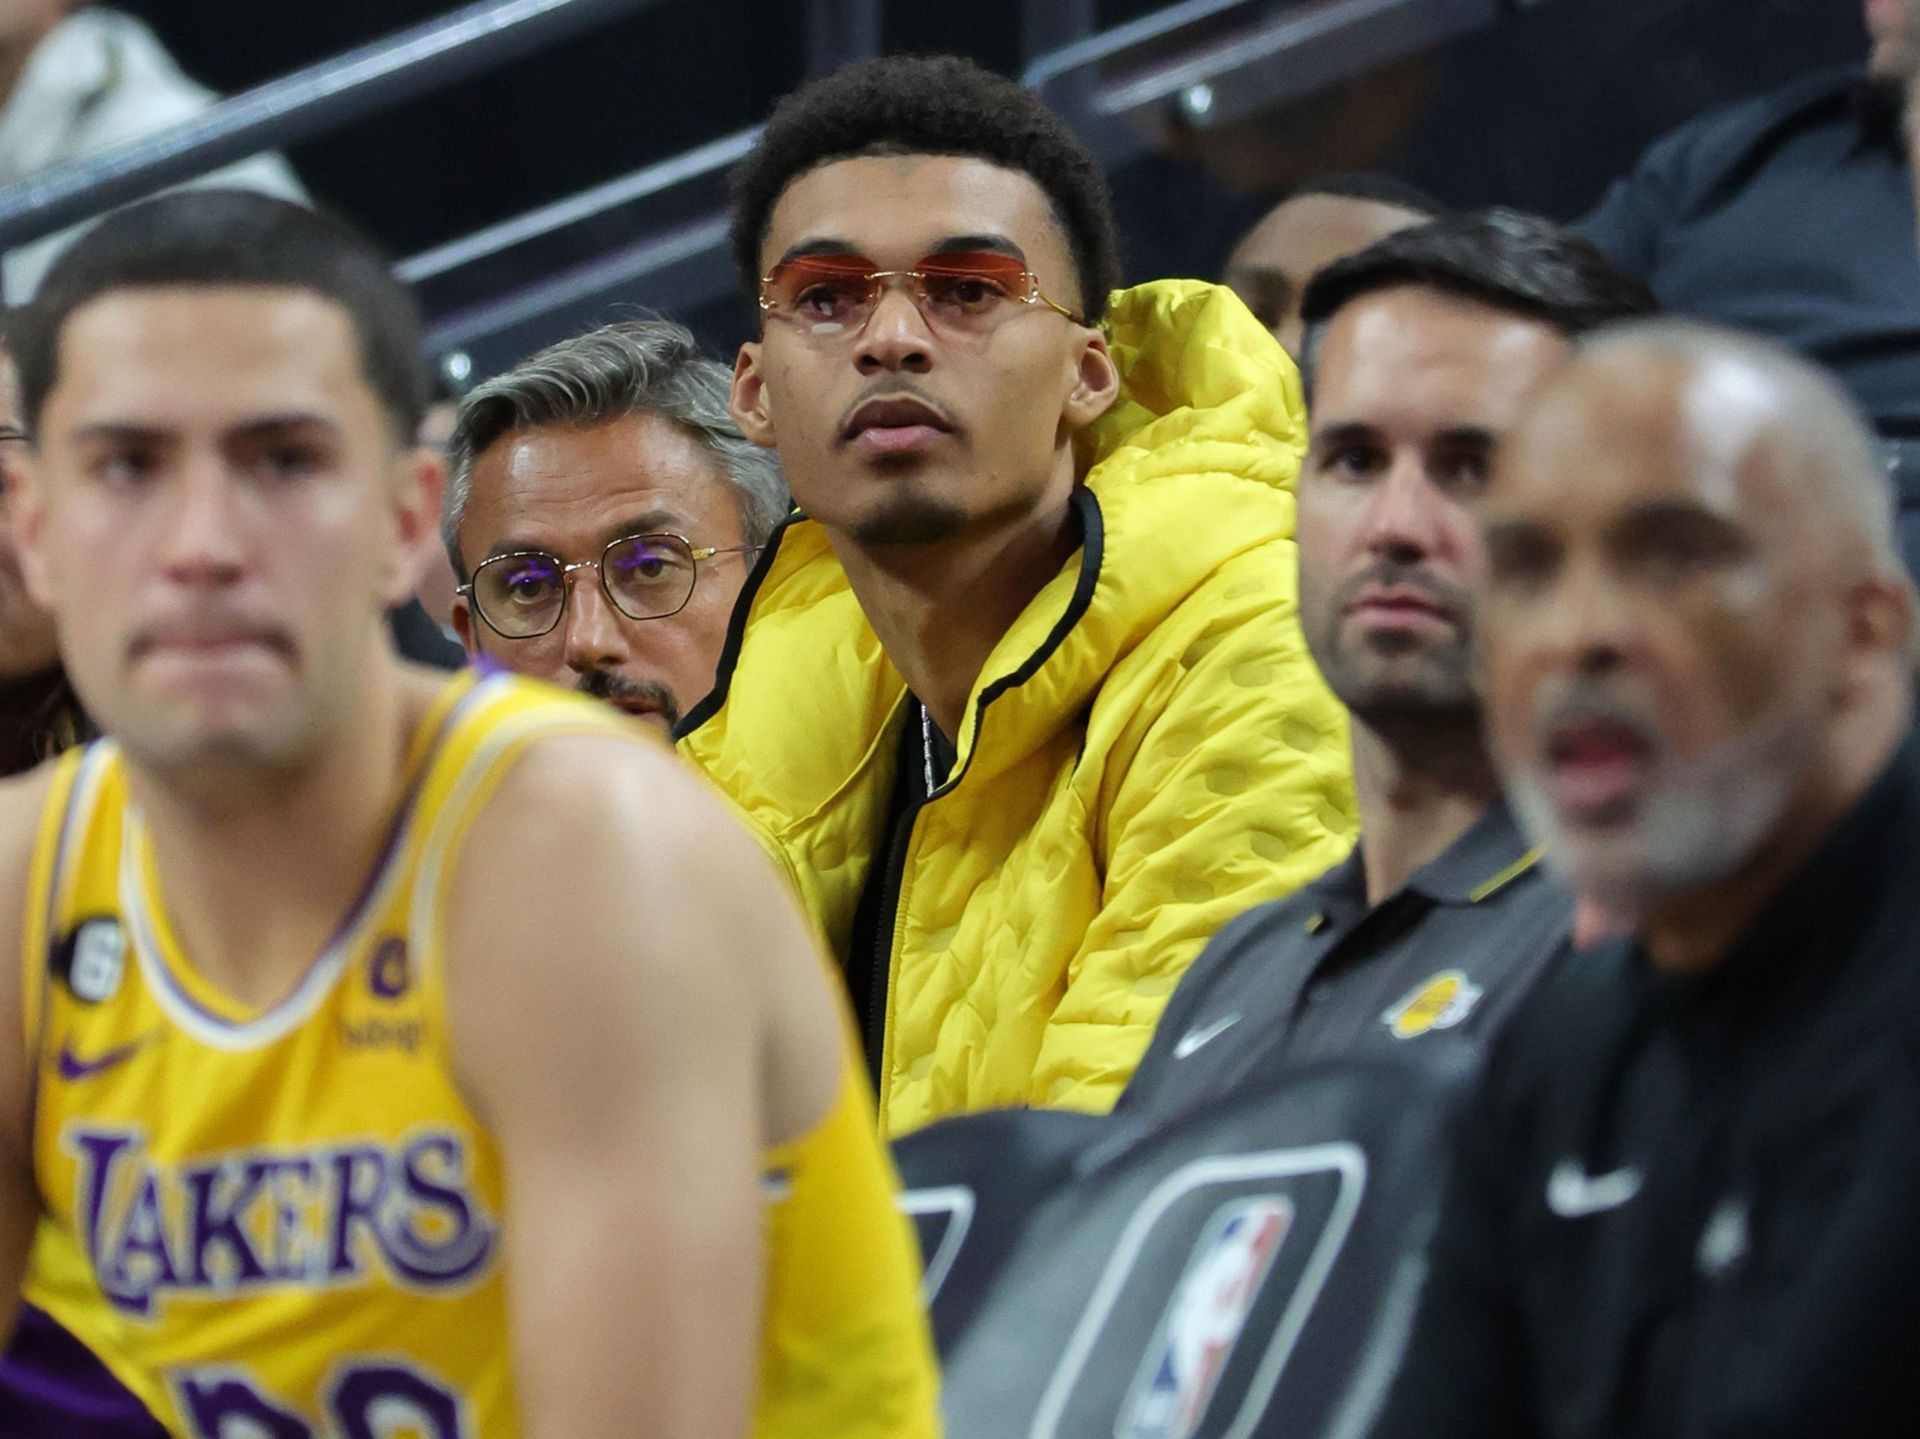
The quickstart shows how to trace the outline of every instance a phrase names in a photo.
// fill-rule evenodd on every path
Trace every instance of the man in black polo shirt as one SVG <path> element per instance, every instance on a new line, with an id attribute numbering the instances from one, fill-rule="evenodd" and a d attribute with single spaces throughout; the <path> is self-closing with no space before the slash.
<path id="1" fill-rule="evenodd" d="M 1901 114 L 1920 42 L 1910 0 L 1862 0 L 1873 49 L 1866 65 L 1810 74 L 1774 92 L 1700 117 L 1657 142 L 1579 226 L 1624 269 L 1648 282 L 1669 312 L 1690 314 L 1764 334 L 1833 369 L 1883 436 L 1900 495 L 1909 566 L 1920 570 L 1920 262 L 1915 262 L 1915 203 L 1901 135 Z"/>
<path id="2" fill-rule="evenodd" d="M 1483 501 L 1489 576 L 1481 607 L 1491 736 L 1514 802 L 1576 888 L 1637 916 L 1635 936 L 1552 969 L 1493 1045 L 1462 1139 L 1411 1342 L 1377 1435 L 1399 1439 L 1795 1436 L 1867 1439 L 1920 1432 L 1920 1232 L 1912 1213 L 1920 1187 L 1920 748 L 1911 736 L 1914 595 L 1892 546 L 1892 510 L 1866 430 L 1829 378 L 1772 346 L 1693 324 L 1648 322 L 1597 335 L 1540 394 L 1510 440 Z"/>
<path id="3" fill-rule="evenodd" d="M 1470 675 L 1471 602 L 1483 555 L 1469 511 L 1495 449 L 1536 385 L 1570 358 L 1572 337 L 1604 322 L 1652 309 L 1644 287 L 1616 273 L 1590 244 L 1535 218 L 1499 211 L 1450 217 L 1395 234 L 1321 272 L 1304 297 L 1313 440 L 1297 486 L 1302 620 L 1311 654 L 1351 714 L 1362 838 L 1351 857 L 1291 898 L 1251 911 L 1221 931 L 1183 980 L 1122 1103 L 1131 1111 L 1165 1113 L 1230 1084 L 1256 1066 L 1367 1051 L 1409 1052 L 1430 1034 L 1487 1034 L 1557 949 L 1568 928 L 1569 898 L 1544 877 L 1501 800 L 1483 742 L 1480 705 Z"/>

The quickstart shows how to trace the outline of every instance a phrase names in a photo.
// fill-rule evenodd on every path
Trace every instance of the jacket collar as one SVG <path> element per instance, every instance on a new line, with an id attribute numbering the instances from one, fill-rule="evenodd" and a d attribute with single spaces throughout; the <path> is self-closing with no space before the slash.
<path id="1" fill-rule="evenodd" d="M 1398 894 L 1417 894 L 1435 905 L 1466 907 L 1486 902 L 1537 867 L 1542 853 L 1523 834 L 1503 798 L 1496 801 L 1448 847 L 1409 877 Z M 1348 925 L 1367 913 L 1363 852 L 1364 833 L 1347 858 L 1312 883 L 1316 913 L 1307 926 L 1314 933 L 1330 924 Z"/>
<path id="2" fill-rule="evenodd" d="M 1411 877 L 1408 885 L 1438 903 L 1459 906 L 1479 904 L 1493 897 L 1536 866 L 1543 855 L 1523 834 L 1504 799 L 1497 800 L 1460 838 Z"/>

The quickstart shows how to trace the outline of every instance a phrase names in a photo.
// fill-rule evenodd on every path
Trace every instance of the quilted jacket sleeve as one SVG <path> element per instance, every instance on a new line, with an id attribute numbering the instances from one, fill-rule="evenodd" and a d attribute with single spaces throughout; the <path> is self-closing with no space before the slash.
<path id="1" fill-rule="evenodd" d="M 1066 988 L 1043 1037 L 1029 1100 L 1035 1105 L 1103 1112 L 1112 1106 L 1136 1065 L 1180 976 L 1218 928 L 1250 907 L 1291 893 L 1343 857 L 1356 829 L 1346 715 L 1308 656 L 1295 613 L 1289 567 L 1263 566 L 1254 578 L 1225 576 L 1200 607 L 1205 621 L 1168 636 L 1162 652 L 1126 685 L 1110 686 L 1090 719 L 1087 753 L 1106 755 L 1096 793 L 1095 840 L 1104 871 L 1102 907 L 1067 969 Z"/>

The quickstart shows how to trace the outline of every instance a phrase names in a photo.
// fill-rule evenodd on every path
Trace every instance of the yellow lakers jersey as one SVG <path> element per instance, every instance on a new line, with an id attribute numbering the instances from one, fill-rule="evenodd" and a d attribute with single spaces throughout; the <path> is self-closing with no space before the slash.
<path id="1" fill-rule="evenodd" d="M 627 720 L 599 704 L 508 677 L 453 679 L 415 737 L 384 849 L 355 905 L 290 996 L 263 1011 L 245 1008 L 200 978 L 172 931 L 118 749 L 101 741 L 61 762 L 31 869 L 23 972 L 29 1047 L 35 1063 L 34 1165 L 44 1213 L 25 1294 L 82 1340 L 174 1433 L 199 1439 L 244 1435 L 494 1439 L 517 1435 L 501 1249 L 501 1158 L 459 1093 L 450 1062 L 439 910 L 449 857 L 497 777 L 529 741 L 564 732 L 634 733 Z M 765 1437 L 931 1435 L 934 1383 L 908 1236 L 891 1205 L 892 1178 L 854 1075 L 826 1123 L 768 1158 L 768 1276 L 757 1433 Z"/>

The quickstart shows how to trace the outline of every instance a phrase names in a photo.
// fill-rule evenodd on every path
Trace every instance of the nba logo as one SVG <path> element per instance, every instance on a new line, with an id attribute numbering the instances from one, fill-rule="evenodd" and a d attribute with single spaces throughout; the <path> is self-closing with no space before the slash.
<path id="1" fill-rule="evenodd" d="M 1121 1411 L 1115 1439 L 1193 1439 L 1294 1216 L 1293 1204 L 1282 1196 L 1262 1195 L 1234 1200 L 1212 1214 L 1181 1275 Z"/>

